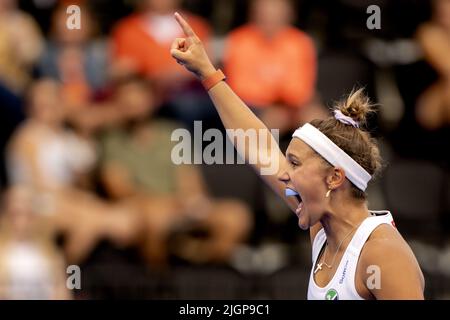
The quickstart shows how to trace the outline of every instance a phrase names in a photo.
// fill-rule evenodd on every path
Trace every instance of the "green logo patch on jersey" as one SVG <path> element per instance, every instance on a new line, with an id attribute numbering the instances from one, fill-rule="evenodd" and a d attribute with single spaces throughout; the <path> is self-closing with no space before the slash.
<path id="1" fill-rule="evenodd" d="M 325 300 L 339 300 L 339 297 L 337 291 L 334 289 L 329 289 L 326 294 L 325 296 Z"/>

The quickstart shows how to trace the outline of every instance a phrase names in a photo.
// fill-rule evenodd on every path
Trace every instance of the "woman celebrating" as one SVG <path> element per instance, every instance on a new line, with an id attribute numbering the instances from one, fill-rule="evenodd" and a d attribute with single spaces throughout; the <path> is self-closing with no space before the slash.
<path id="1" fill-rule="evenodd" d="M 199 77 L 209 94 L 226 129 L 256 130 L 265 133 L 268 143 L 267 150 L 253 150 L 247 146 L 238 151 L 247 161 L 253 152 L 265 152 L 279 163 L 278 171 L 274 174 L 261 177 L 283 198 L 297 215 L 300 229 L 310 230 L 313 265 L 309 282 L 308 299 L 423 299 L 424 279 L 416 258 L 408 245 L 395 228 L 391 214 L 387 211 L 368 211 L 365 190 L 369 181 L 381 168 L 378 148 L 368 133 L 360 129 L 371 106 L 361 90 L 352 93 L 347 100 L 336 106 L 333 117 L 323 120 L 315 120 L 296 130 L 284 156 L 277 146 L 274 155 L 275 140 L 267 128 L 226 84 L 224 74 L 212 65 L 201 42 L 187 22 L 176 12 L 175 17 L 187 37 L 174 39 L 170 53 L 177 62 Z M 264 163 L 256 161 L 255 169 L 262 169 Z"/>

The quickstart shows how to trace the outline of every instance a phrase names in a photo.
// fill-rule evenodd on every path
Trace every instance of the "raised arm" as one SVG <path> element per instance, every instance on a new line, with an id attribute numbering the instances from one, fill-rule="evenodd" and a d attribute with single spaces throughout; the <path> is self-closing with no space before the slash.
<path id="1" fill-rule="evenodd" d="M 276 178 L 286 164 L 285 158 L 272 134 L 269 130 L 223 80 L 208 91 L 209 95 L 213 102 L 226 129 L 254 130 L 259 136 L 258 143 L 237 143 L 237 137 L 235 136 L 231 139 L 239 154 L 247 163 L 250 162 L 259 173 L 264 172 L 264 168 L 272 167 L 275 163 L 276 170 L 270 170 L 270 174 L 260 174 L 267 184 L 286 201 L 293 211 L 298 207 L 298 201 L 293 197 L 285 197 L 284 193 L 285 185 Z M 216 70 L 208 57 L 201 41 L 186 21 L 176 12 L 175 17 L 185 34 L 185 38 L 177 38 L 173 43 L 171 49 L 171 55 L 180 64 L 203 80 L 214 74 Z M 264 155 L 264 160 L 271 159 L 272 163 L 266 161 L 262 161 L 261 155 Z M 252 159 L 257 161 L 248 161 Z"/>

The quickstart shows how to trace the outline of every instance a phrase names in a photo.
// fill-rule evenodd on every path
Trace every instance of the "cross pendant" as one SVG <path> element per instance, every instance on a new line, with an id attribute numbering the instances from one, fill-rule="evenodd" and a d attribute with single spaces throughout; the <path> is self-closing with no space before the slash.
<path id="1" fill-rule="evenodd" d="M 314 271 L 314 275 L 315 274 L 320 270 L 322 270 L 322 263 L 318 263 Z"/>

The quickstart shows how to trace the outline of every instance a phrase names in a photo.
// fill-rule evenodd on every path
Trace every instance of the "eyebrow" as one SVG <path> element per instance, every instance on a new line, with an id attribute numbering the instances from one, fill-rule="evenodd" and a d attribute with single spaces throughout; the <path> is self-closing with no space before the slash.
<path id="1" fill-rule="evenodd" d="M 300 160 L 299 157 L 289 152 L 286 154 L 286 157 L 291 160 L 292 159 L 299 161 Z"/>

